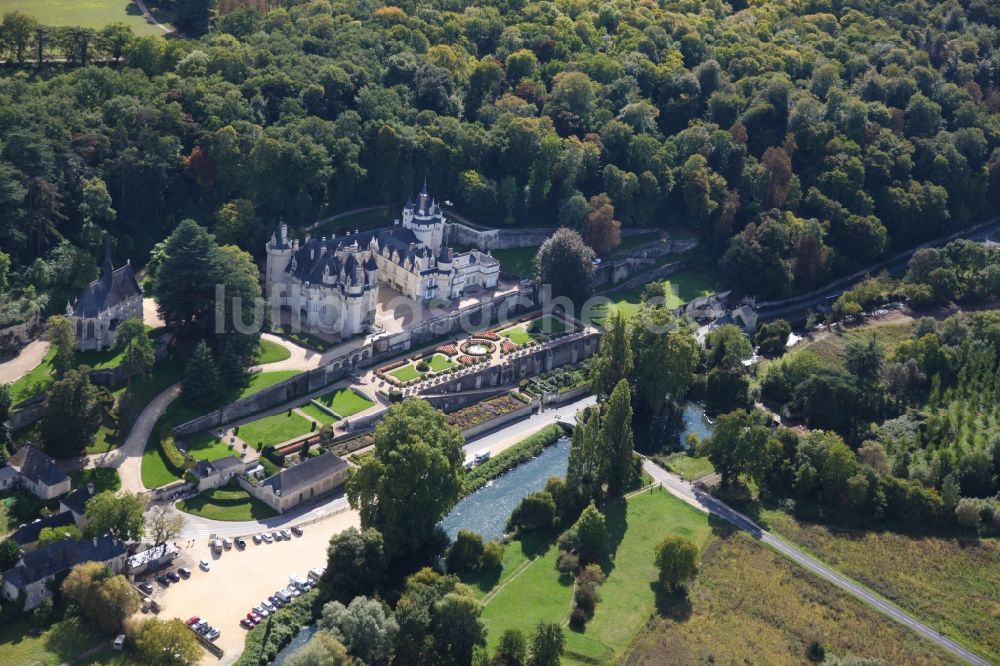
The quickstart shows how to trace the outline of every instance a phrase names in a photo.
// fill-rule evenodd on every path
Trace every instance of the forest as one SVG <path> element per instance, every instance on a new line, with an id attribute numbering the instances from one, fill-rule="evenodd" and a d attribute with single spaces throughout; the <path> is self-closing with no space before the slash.
<path id="1" fill-rule="evenodd" d="M 16 12 L 0 20 L 0 54 L 11 63 L 0 79 L 0 248 L 11 260 L 2 309 L 5 322 L 64 307 L 65 297 L 94 275 L 100 232 L 111 234 L 117 258 L 144 264 L 149 250 L 181 220 L 189 217 L 212 229 L 220 243 L 234 243 L 258 256 L 270 229 L 281 219 L 295 227 L 358 205 L 403 203 L 425 177 L 432 192 L 481 224 L 567 225 L 584 231 L 588 218 L 662 227 L 676 220 L 695 227 L 728 286 L 767 298 L 801 291 L 887 254 L 985 219 L 1000 202 L 1000 7 L 988 0 L 877 3 L 872 0 L 792 0 L 756 3 L 678 0 L 587 3 L 578 0 L 397 3 L 284 0 L 265 13 L 229 2 L 200 39 L 133 38 L 126 30 L 64 31 L 60 40 Z M 34 60 L 65 60 L 38 68 Z M 97 56 L 107 64 L 82 66 Z"/>

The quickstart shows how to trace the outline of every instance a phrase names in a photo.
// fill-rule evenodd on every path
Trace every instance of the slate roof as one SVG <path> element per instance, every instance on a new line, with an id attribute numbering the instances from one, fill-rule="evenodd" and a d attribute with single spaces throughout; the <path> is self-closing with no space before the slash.
<path id="1" fill-rule="evenodd" d="M 42 529 L 49 527 L 60 527 L 75 526 L 75 522 L 71 513 L 67 512 L 64 512 L 36 520 L 34 522 L 24 525 L 13 532 L 10 538 L 14 540 L 19 546 L 23 546 L 33 543 L 37 540 Z"/>
<path id="2" fill-rule="evenodd" d="M 242 471 L 245 467 L 245 463 L 239 459 L 233 456 L 228 456 L 212 461 L 200 460 L 192 469 L 193 473 L 200 478 L 205 478 L 216 473 L 225 473 L 229 471 Z"/>
<path id="3" fill-rule="evenodd" d="M 27 445 L 20 448 L 8 461 L 8 465 L 18 471 L 20 475 L 36 484 L 40 483 L 49 486 L 58 485 L 69 478 L 55 463 L 54 460 L 37 448 L 31 445 Z"/>
<path id="4" fill-rule="evenodd" d="M 73 306 L 73 316 L 87 318 L 96 318 L 102 313 L 133 297 L 142 295 L 142 290 L 137 281 L 130 265 L 126 265 L 112 271 L 109 275 L 105 274 L 88 285 L 79 296 Z"/>
<path id="5" fill-rule="evenodd" d="M 334 454 L 328 452 L 319 456 L 309 459 L 290 468 L 284 469 L 278 473 L 264 480 L 261 485 L 269 487 L 274 491 L 276 495 L 288 494 L 307 490 L 323 479 L 331 476 L 347 467 L 347 462 Z"/>
<path id="6" fill-rule="evenodd" d="M 12 468 L 7 466 L 3 466 L 5 467 L 0 468 L 0 482 L 8 482 L 18 477 L 18 472 Z"/>
<path id="7" fill-rule="evenodd" d="M 336 256 L 337 250 L 357 244 L 358 251 L 366 251 L 374 239 L 381 250 L 387 246 L 399 253 L 400 264 L 409 256 L 411 244 L 417 246 L 414 254 L 429 256 L 431 251 L 422 245 L 412 230 L 398 226 L 393 226 L 324 240 L 313 238 L 302 244 L 289 264 L 287 271 L 300 281 L 320 284 L 327 269 L 331 275 L 339 275 L 343 268 L 347 283 L 353 285 L 366 283 L 365 270 L 374 270 L 378 267 L 373 258 L 369 258 L 363 265 L 352 253 L 342 259 Z"/>
<path id="8" fill-rule="evenodd" d="M 68 510 L 80 515 L 84 514 L 85 505 L 88 500 L 96 494 L 96 488 L 94 493 L 91 493 L 88 487 L 84 485 L 68 494 L 61 500 L 61 504 L 65 506 Z"/>
<path id="9" fill-rule="evenodd" d="M 89 561 L 106 562 L 127 552 L 125 544 L 109 535 L 87 540 L 67 540 L 56 542 L 38 550 L 25 554 L 17 565 L 3 574 L 4 580 L 17 588 L 22 589 L 30 584 L 69 570 L 78 564 Z"/>

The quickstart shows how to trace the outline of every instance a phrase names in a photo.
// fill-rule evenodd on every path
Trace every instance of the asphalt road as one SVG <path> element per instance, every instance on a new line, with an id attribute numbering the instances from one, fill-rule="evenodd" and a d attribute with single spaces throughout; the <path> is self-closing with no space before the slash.
<path id="1" fill-rule="evenodd" d="M 866 274 L 875 275 L 885 270 L 892 274 L 898 274 L 905 270 L 910 258 L 917 250 L 927 247 L 938 246 L 957 238 L 979 241 L 986 241 L 993 235 L 1000 232 L 1000 218 L 994 218 L 972 229 L 954 234 L 946 238 L 927 242 L 900 253 L 888 260 L 874 264 L 847 277 L 841 278 L 820 289 L 784 302 L 771 304 L 764 302 L 758 304 L 758 315 L 761 320 L 772 319 L 809 309 L 837 297 L 852 286 Z"/>
<path id="2" fill-rule="evenodd" d="M 908 627 L 923 637 L 965 662 L 979 666 L 987 666 L 991 663 L 897 607 L 882 597 L 850 578 L 843 575 L 779 537 L 763 529 L 746 516 L 709 494 L 694 487 L 689 483 L 648 460 L 644 460 L 644 469 L 655 481 L 660 483 L 670 491 L 702 511 L 721 517 L 816 575 L 855 597 L 890 618 Z"/>

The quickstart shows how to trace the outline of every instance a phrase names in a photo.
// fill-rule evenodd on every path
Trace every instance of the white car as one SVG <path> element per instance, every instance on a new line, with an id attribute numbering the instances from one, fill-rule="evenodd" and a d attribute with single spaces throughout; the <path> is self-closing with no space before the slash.
<path id="1" fill-rule="evenodd" d="M 203 571 L 207 571 L 206 572 L 210 570 L 210 565 L 208 561 L 208 560 L 203 559 L 199 561 L 199 566 Z"/>
<path id="2" fill-rule="evenodd" d="M 270 533 L 265 533 L 262 535 L 262 539 L 268 544 L 273 543 L 274 540 Z"/>
<path id="3" fill-rule="evenodd" d="M 233 540 L 230 538 L 227 538 L 223 539 L 223 545 L 226 550 L 231 549 L 233 546 Z"/>

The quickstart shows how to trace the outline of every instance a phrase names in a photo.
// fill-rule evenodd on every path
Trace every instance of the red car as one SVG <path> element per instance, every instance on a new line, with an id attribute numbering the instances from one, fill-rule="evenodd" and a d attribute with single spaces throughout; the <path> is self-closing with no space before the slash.
<path id="1" fill-rule="evenodd" d="M 260 622 L 262 618 L 255 611 L 251 611 L 247 613 L 246 618 L 254 622 L 255 624 Z"/>
<path id="2" fill-rule="evenodd" d="M 194 616 L 190 618 L 184 623 L 189 627 L 200 621 L 200 617 L 196 616 Z"/>
<path id="3" fill-rule="evenodd" d="M 240 626 L 248 630 L 254 627 L 256 623 L 246 618 L 240 619 Z"/>

